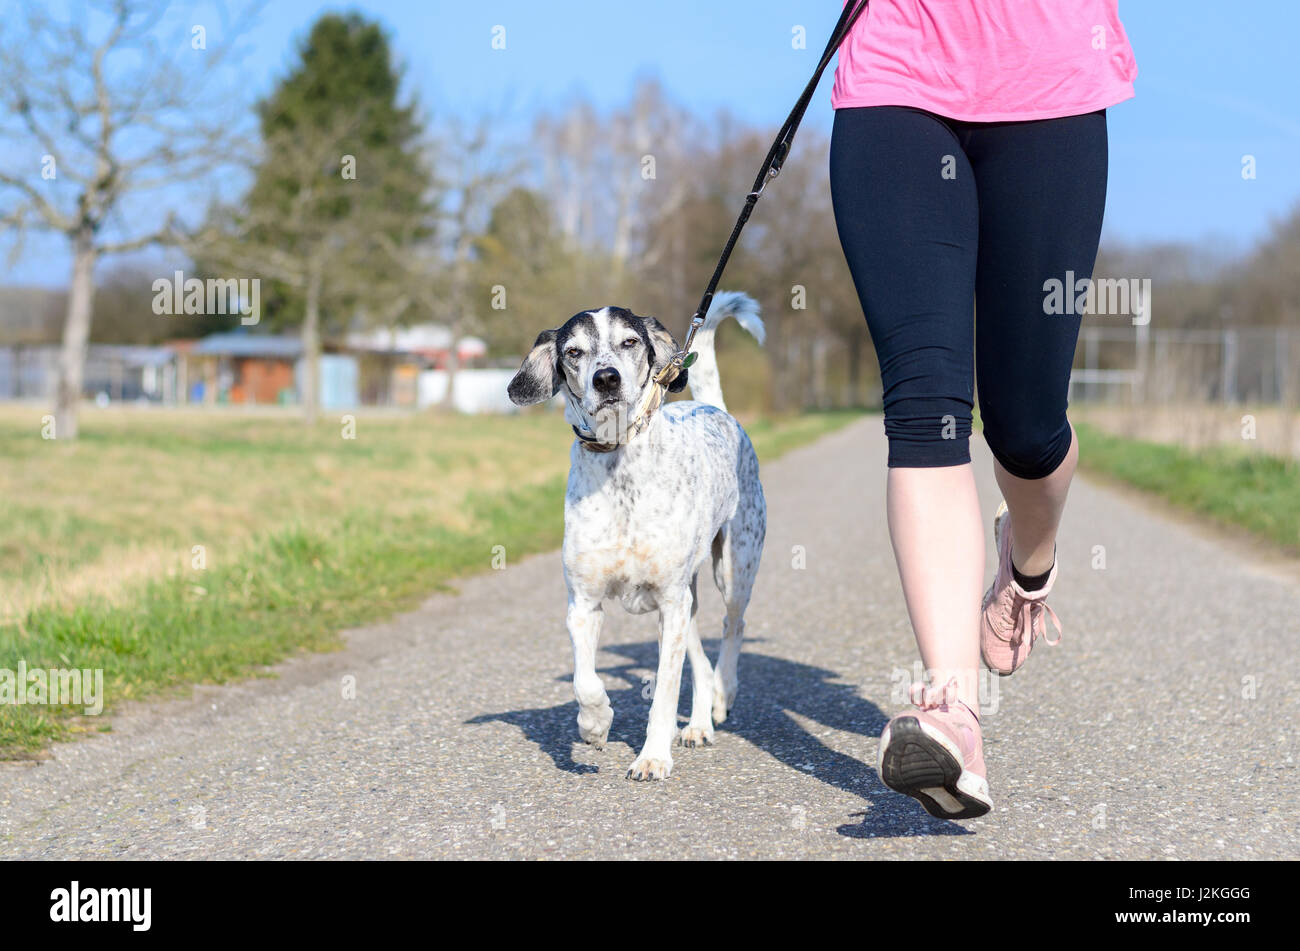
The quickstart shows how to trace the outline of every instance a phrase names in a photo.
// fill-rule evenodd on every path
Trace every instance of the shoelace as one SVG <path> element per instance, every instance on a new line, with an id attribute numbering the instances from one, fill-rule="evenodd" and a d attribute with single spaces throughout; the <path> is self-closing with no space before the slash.
<path id="1" fill-rule="evenodd" d="M 942 706 L 955 704 L 958 700 L 958 679 L 954 676 L 940 688 L 918 682 L 911 685 L 909 691 L 909 701 L 923 711 L 928 711 Z"/>
<path id="2" fill-rule="evenodd" d="M 1030 599 L 1024 598 L 1012 589 L 1013 600 L 1012 613 L 1019 616 L 1009 643 L 1017 645 L 1023 642 L 1028 631 L 1031 647 L 1034 640 L 1040 637 L 1050 646 L 1059 645 L 1063 632 L 1059 619 L 1052 608 L 1042 599 Z M 1058 633 L 1056 639 L 1052 640 L 1048 635 L 1045 616 L 1050 618 Z"/>

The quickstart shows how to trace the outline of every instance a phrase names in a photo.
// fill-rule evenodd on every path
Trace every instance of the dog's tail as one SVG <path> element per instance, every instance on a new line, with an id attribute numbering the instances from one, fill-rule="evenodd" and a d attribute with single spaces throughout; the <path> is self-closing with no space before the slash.
<path id="1" fill-rule="evenodd" d="M 719 292 L 714 295 L 705 320 L 694 338 L 692 349 L 699 355 L 689 369 L 688 384 L 695 400 L 726 410 L 714 348 L 714 339 L 717 326 L 728 317 L 735 318 L 761 345 L 765 338 L 765 327 L 759 315 L 759 306 L 752 298 L 742 292 Z"/>

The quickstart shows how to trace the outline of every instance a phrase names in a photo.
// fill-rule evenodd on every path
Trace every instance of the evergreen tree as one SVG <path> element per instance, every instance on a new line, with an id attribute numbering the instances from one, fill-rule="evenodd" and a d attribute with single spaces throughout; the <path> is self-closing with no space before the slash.
<path id="1" fill-rule="evenodd" d="M 266 323 L 272 328 L 300 325 L 306 363 L 302 397 L 307 420 L 313 421 L 317 412 L 321 333 L 346 329 L 358 313 L 390 323 L 409 302 L 396 254 L 430 236 L 432 178 L 423 154 L 422 131 L 414 103 L 400 101 L 401 77 L 393 63 L 388 40 L 380 26 L 355 14 L 327 14 L 317 21 L 299 48 L 299 62 L 257 106 L 263 148 L 242 206 L 213 216 L 200 247 L 206 268 L 236 266 L 266 279 L 262 297 Z"/>

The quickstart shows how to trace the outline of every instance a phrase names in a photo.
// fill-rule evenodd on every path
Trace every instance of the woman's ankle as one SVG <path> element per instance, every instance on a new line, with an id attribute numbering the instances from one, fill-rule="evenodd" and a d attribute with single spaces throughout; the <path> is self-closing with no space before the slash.
<path id="1" fill-rule="evenodd" d="M 980 714 L 979 683 L 981 670 L 977 667 L 972 668 L 931 668 L 926 671 L 927 682 L 925 690 L 932 696 L 938 697 L 950 689 L 953 700 L 962 702 L 978 719 Z"/>

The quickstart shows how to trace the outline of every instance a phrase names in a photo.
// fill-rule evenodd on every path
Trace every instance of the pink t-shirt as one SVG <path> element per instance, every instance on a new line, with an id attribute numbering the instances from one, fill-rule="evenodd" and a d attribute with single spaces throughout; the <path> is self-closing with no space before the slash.
<path id="1" fill-rule="evenodd" d="M 967 121 L 1000 121 L 1050 118 L 1088 113 L 1133 97 L 1137 66 L 1114 0 L 872 0 L 840 48 L 831 100 L 833 108 L 879 105 L 911 105 L 949 118 Z"/>

